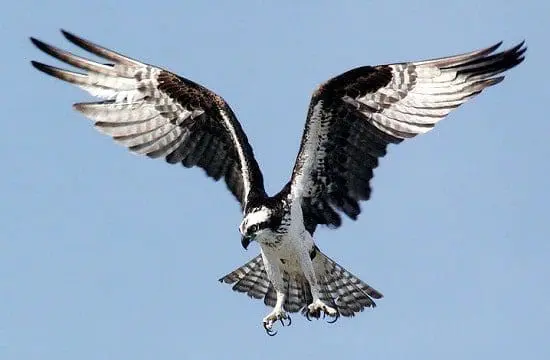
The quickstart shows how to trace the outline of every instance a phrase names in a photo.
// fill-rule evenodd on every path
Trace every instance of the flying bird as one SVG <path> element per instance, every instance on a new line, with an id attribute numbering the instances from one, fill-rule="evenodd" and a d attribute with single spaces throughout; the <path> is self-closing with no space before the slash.
<path id="1" fill-rule="evenodd" d="M 32 61 L 35 68 L 58 79 L 74 84 L 102 100 L 74 104 L 74 108 L 95 122 L 95 127 L 134 153 L 164 159 L 171 164 L 181 163 L 186 167 L 200 167 L 214 180 L 224 180 L 229 190 L 239 202 L 244 217 L 239 227 L 242 246 L 246 249 L 253 240 L 259 244 L 261 254 L 219 280 L 232 285 L 234 290 L 264 301 L 272 310 L 261 322 L 269 335 L 275 335 L 274 323 L 290 324 L 290 313 L 301 311 L 308 319 L 328 316 L 333 322 L 341 316 L 350 317 L 375 304 L 382 294 L 349 272 L 322 252 L 314 242 L 313 235 L 319 224 L 338 229 L 343 214 L 355 221 L 361 211 L 360 202 L 370 198 L 373 172 L 388 146 L 429 131 L 452 110 L 504 78 L 501 74 L 524 61 L 524 41 L 505 51 L 494 53 L 501 43 L 469 53 L 430 60 L 354 68 L 323 83 L 312 94 L 299 152 L 290 179 L 280 192 L 271 197 L 266 193 L 262 174 L 246 135 L 235 114 L 223 98 L 201 85 L 162 68 L 135 60 L 62 30 L 66 40 L 110 63 L 96 62 L 60 49 L 33 38 L 32 42 L 45 53 L 80 70 L 75 72 Z"/>

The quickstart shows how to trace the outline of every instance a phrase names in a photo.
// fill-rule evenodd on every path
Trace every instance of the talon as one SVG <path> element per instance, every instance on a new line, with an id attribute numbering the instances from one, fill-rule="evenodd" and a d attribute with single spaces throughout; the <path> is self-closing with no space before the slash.
<path id="1" fill-rule="evenodd" d="M 282 326 L 289 326 L 293 323 L 292 322 L 290 315 L 288 315 L 288 314 L 284 317 L 279 318 L 280 323 L 281 321 Z M 285 325 L 284 320 L 285 318 L 287 321 L 287 322 Z"/>
<path id="2" fill-rule="evenodd" d="M 308 321 L 312 321 L 310 317 L 309 311 L 307 311 L 305 315 Z"/>
<path id="3" fill-rule="evenodd" d="M 263 325 L 264 328 L 267 334 L 267 335 L 271 336 L 275 336 L 277 333 L 277 331 L 274 331 L 271 326 L 273 326 L 268 322 L 264 322 Z"/>
<path id="4" fill-rule="evenodd" d="M 269 336 L 273 336 L 277 334 L 277 331 L 273 330 L 273 326 L 279 321 L 283 327 L 285 326 L 289 326 L 291 322 L 289 315 L 284 311 L 282 309 L 276 308 L 269 314 L 263 319 L 263 326 L 266 332 Z M 289 319 L 288 324 L 285 321 L 285 319 Z"/>
<path id="5" fill-rule="evenodd" d="M 339 319 L 340 315 L 341 314 L 337 313 L 333 320 L 327 320 L 327 323 L 332 324 L 333 324 Z"/>

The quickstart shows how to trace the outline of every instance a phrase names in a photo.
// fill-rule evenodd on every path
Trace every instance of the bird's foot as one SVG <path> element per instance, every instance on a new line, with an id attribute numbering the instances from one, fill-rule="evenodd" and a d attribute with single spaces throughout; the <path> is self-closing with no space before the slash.
<path id="1" fill-rule="evenodd" d="M 306 316 L 309 321 L 311 317 L 318 319 L 323 312 L 323 317 L 327 315 L 336 319 L 338 318 L 339 314 L 337 310 L 327 305 L 319 299 L 316 299 L 307 307 Z"/>
<path id="2" fill-rule="evenodd" d="M 282 326 L 290 326 L 292 322 L 290 316 L 282 309 L 275 309 L 263 319 L 263 326 L 269 336 L 274 336 L 278 332 L 273 330 L 273 326 L 277 321 L 281 321 Z M 284 320 L 287 320 L 287 323 L 285 324 Z"/>

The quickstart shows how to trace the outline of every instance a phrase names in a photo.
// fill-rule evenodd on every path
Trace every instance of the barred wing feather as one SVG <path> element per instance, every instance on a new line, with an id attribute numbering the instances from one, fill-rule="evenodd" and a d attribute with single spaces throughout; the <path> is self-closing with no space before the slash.
<path id="1" fill-rule="evenodd" d="M 96 128 L 133 152 L 153 158 L 164 157 L 168 163 L 181 163 L 187 167 L 197 166 L 203 168 L 208 176 L 216 180 L 223 179 L 244 210 L 249 197 L 264 193 L 263 178 L 245 134 L 229 105 L 219 96 L 198 84 L 161 68 L 140 62 L 63 31 L 63 35 L 71 42 L 83 49 L 113 63 L 103 64 L 70 53 L 33 38 L 30 39 L 39 49 L 65 63 L 85 71 L 84 73 L 75 72 L 32 61 L 33 65 L 42 72 L 75 85 L 104 100 L 99 102 L 76 103 L 73 107 L 94 121 Z"/>
<path id="2" fill-rule="evenodd" d="M 312 234 L 320 223 L 336 228 L 341 225 L 340 212 L 355 220 L 361 211 L 359 201 L 369 199 L 371 192 L 370 182 L 373 176 L 373 169 L 378 166 L 378 159 L 386 154 L 387 146 L 429 131 L 450 112 L 485 89 L 502 81 L 504 77 L 499 74 L 523 62 L 525 49 L 523 42 L 508 50 L 494 54 L 500 43 L 484 49 L 460 55 L 424 61 L 360 67 L 344 73 L 322 84 L 312 97 L 301 145 L 293 171 L 291 185 L 293 198 L 301 202 L 307 230 Z"/>

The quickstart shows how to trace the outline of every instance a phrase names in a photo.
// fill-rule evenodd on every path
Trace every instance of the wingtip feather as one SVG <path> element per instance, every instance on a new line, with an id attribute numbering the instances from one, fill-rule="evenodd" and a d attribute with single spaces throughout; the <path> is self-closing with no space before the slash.
<path id="1" fill-rule="evenodd" d="M 60 29 L 60 31 L 65 38 L 70 42 L 77 46 L 89 51 L 90 51 L 90 48 L 97 47 L 97 46 L 89 41 L 82 38 L 66 30 L 62 29 Z"/>
<path id="2" fill-rule="evenodd" d="M 488 86 L 492 86 L 497 84 L 503 81 L 505 77 L 506 76 L 499 76 L 487 80 L 487 82 Z"/>
<path id="3" fill-rule="evenodd" d="M 492 53 L 502 46 L 503 42 L 503 40 L 501 40 L 499 41 L 493 45 L 488 47 L 489 48 L 484 49 L 485 51 L 482 50 L 480 50 L 484 52 L 486 51 L 487 53 Z"/>
<path id="4" fill-rule="evenodd" d="M 69 41 L 75 45 L 98 56 L 105 58 L 118 63 L 122 63 L 128 65 L 144 65 L 138 61 L 102 46 L 90 41 L 80 37 L 70 32 L 60 28 L 60 30 L 63 36 Z"/>
<path id="5" fill-rule="evenodd" d="M 43 42 L 34 37 L 30 36 L 29 39 L 34 45 L 40 48 L 40 44 L 43 44 Z"/>
<path id="6" fill-rule="evenodd" d="M 30 62 L 32 66 L 36 69 L 49 75 L 53 75 L 53 72 L 51 67 L 50 66 L 40 62 L 33 60 L 30 61 Z"/>
<path id="7" fill-rule="evenodd" d="M 444 57 L 434 58 L 426 60 L 413 62 L 417 65 L 421 65 L 435 63 L 440 67 L 451 66 L 456 66 L 469 61 L 473 58 L 481 58 L 489 55 L 495 52 L 503 43 L 503 41 L 499 41 L 491 46 L 465 53 Z"/>
<path id="8" fill-rule="evenodd" d="M 72 33 L 66 30 L 61 28 L 60 31 L 65 38 L 70 41 L 73 42 L 73 40 L 76 41 L 78 41 L 80 38 Z"/>
<path id="9" fill-rule="evenodd" d="M 62 58 L 64 54 L 63 55 L 64 51 L 46 43 L 40 40 L 33 37 L 30 37 L 31 42 L 39 49 L 47 54 L 60 60 L 64 61 Z"/>

